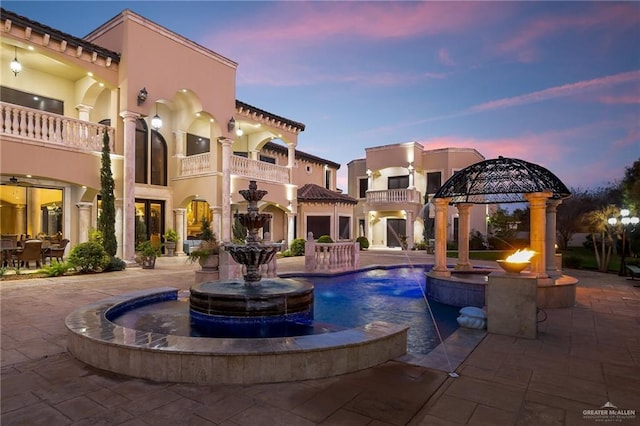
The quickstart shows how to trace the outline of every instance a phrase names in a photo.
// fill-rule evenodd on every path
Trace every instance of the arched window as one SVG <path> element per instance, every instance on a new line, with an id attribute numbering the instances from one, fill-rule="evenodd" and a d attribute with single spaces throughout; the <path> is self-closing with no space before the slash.
<path id="1" fill-rule="evenodd" d="M 136 122 L 135 147 L 135 183 L 147 183 L 147 166 L 148 162 L 147 145 L 147 141 L 148 129 L 146 123 L 143 119 L 138 119 Z"/>
<path id="2" fill-rule="evenodd" d="M 168 151 L 166 142 L 161 134 L 153 129 L 150 133 L 145 121 L 142 119 L 138 119 L 136 125 L 135 148 L 135 183 L 148 183 L 165 186 L 167 185 L 167 161 Z"/>
<path id="3" fill-rule="evenodd" d="M 167 145 L 164 139 L 160 133 L 155 130 L 151 132 L 151 184 L 156 185 L 160 185 L 167 186 Z"/>

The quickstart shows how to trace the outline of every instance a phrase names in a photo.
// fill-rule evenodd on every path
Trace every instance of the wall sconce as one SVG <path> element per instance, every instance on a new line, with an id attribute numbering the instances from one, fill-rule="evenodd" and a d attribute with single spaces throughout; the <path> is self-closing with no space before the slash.
<path id="1" fill-rule="evenodd" d="M 152 129 L 153 127 L 156 131 L 159 130 L 162 126 L 162 120 L 158 114 L 157 113 L 157 102 L 156 105 L 156 113 L 152 118 L 151 123 Z"/>
<path id="2" fill-rule="evenodd" d="M 22 70 L 22 66 L 18 60 L 17 57 L 17 47 L 16 45 L 15 50 L 14 59 L 11 61 L 10 65 L 10 69 L 14 74 L 14 76 L 18 76 L 16 75 Z"/>
<path id="3" fill-rule="evenodd" d="M 139 92 L 137 96 L 137 104 L 138 106 L 144 103 L 146 100 L 148 96 L 148 93 L 145 87 L 143 87 Z"/>
<path id="4" fill-rule="evenodd" d="M 414 167 L 412 163 L 410 162 L 408 166 L 408 170 L 410 173 L 414 171 Z"/>
<path id="5" fill-rule="evenodd" d="M 244 132 L 243 131 L 239 126 L 238 129 L 236 131 L 236 135 L 238 136 L 242 136 Z"/>
<path id="6" fill-rule="evenodd" d="M 234 130 L 236 123 L 234 118 L 233 117 L 229 120 L 228 125 L 228 132 L 232 132 Z"/>

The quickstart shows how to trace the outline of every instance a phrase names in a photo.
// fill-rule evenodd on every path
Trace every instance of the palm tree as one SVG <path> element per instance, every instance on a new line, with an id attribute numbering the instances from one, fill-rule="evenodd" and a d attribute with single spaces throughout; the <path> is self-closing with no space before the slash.
<path id="1" fill-rule="evenodd" d="M 611 205 L 585 214 L 585 223 L 591 235 L 594 246 L 594 252 L 599 272 L 607 272 L 611 256 L 613 244 L 613 237 L 616 233 L 614 226 L 608 224 L 608 219 L 617 215 L 618 209 L 616 206 Z M 595 234 L 600 234 L 599 248 L 598 241 Z"/>

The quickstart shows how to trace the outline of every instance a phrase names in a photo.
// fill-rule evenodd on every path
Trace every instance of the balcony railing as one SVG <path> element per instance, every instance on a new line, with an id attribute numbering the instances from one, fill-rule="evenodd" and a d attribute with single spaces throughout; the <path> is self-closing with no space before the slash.
<path id="1" fill-rule="evenodd" d="M 410 189 L 400 189 L 378 190 L 370 190 L 366 192 L 366 202 L 370 204 L 397 203 L 420 203 L 422 202 L 420 193 L 414 188 Z"/>
<path id="2" fill-rule="evenodd" d="M 190 156 L 185 157 L 181 159 L 181 176 L 192 176 L 211 171 L 210 160 L 210 153 L 206 153 L 198 154 Z"/>
<path id="3" fill-rule="evenodd" d="M 254 178 L 260 180 L 281 183 L 289 183 L 289 170 L 286 166 L 281 166 L 261 161 L 254 160 L 239 156 L 233 155 L 231 157 L 231 173 L 248 178 Z"/>
<path id="4" fill-rule="evenodd" d="M 114 128 L 107 126 L 75 119 L 60 115 L 7 103 L 0 102 L 0 134 L 8 135 L 30 141 L 90 151 L 102 151 L 103 134 L 106 130 L 109 136 L 111 152 L 114 152 Z"/>

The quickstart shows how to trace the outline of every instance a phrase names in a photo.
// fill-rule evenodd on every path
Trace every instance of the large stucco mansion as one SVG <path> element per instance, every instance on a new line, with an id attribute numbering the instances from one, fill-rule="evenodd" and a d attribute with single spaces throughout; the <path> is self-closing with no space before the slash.
<path id="1" fill-rule="evenodd" d="M 258 207 L 273 218 L 263 231 L 271 241 L 291 242 L 295 238 L 328 234 L 336 241 L 353 239 L 364 234 L 375 247 L 394 247 L 400 243 L 386 229 L 404 237 L 409 246 L 423 239 L 424 222 L 421 213 L 425 195 L 433 194 L 454 172 L 484 158 L 473 149 L 426 150 L 416 142 L 366 149 L 366 158 L 348 163 L 349 187 L 347 196 L 335 187 L 340 164 L 305 153 L 297 147 L 304 124 L 236 100 L 236 63 L 127 9 L 81 39 L 3 9 L 1 13 L 0 190 L 0 234 L 36 237 L 62 236 L 71 240 L 71 247 L 88 239 L 100 212 L 100 168 L 104 132 L 109 136 L 113 177 L 115 181 L 117 256 L 133 261 L 137 240 L 161 238 L 168 229 L 176 229 L 181 241 L 197 237 L 203 217 L 208 219 L 221 242 L 232 241 L 233 213 L 247 209 L 239 190 L 246 189 L 252 179 L 268 193 Z M 486 233 L 485 214 L 472 218 L 472 227 Z"/>

